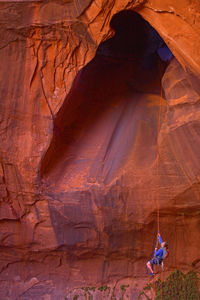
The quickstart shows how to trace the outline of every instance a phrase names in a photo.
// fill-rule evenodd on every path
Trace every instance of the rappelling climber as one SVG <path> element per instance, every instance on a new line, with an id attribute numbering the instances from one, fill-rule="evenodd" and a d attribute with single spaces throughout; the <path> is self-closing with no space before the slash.
<path id="1" fill-rule="evenodd" d="M 153 274 L 154 276 L 153 265 L 161 265 L 162 269 L 164 269 L 163 261 L 168 257 L 169 253 L 168 245 L 167 242 L 163 242 L 160 234 L 158 232 L 158 240 L 161 246 L 162 247 L 158 250 L 157 246 L 155 249 L 154 256 L 151 260 L 148 261 L 146 265 L 149 270 L 150 270 L 152 276 Z"/>

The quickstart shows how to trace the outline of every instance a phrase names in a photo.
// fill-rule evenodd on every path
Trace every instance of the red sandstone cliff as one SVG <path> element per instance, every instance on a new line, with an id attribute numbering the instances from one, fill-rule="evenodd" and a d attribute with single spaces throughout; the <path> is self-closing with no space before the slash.
<path id="1" fill-rule="evenodd" d="M 159 179 L 160 227 L 163 237 L 168 240 L 171 254 L 167 263 L 167 271 L 180 266 L 183 270 L 192 267 L 199 271 L 200 207 L 199 189 L 200 169 L 200 129 L 199 88 L 200 54 L 199 22 L 200 8 L 198 1 L 154 1 L 53 1 L 49 2 L 41 1 L 2 1 L 0 5 L 1 37 L 0 45 L 1 59 L 0 77 L 1 101 L 0 105 L 1 115 L 0 130 L 1 134 L 0 179 L 0 238 L 1 242 L 0 277 L 1 282 L 0 299 L 62 299 L 67 295 L 73 299 L 68 290 L 83 286 L 97 286 L 125 282 L 130 284 L 129 294 L 132 300 L 136 298 L 139 289 L 146 280 L 144 266 L 152 249 L 156 231 L 156 168 L 158 116 L 160 97 L 157 88 L 163 87 L 161 126 L 159 133 Z M 99 44 L 113 35 L 109 25 L 112 16 L 118 11 L 136 8 L 161 35 L 175 56 L 165 70 L 161 65 L 152 80 L 147 73 L 150 84 L 147 88 L 141 78 L 140 65 L 134 61 L 110 61 L 100 56 L 93 58 Z"/>

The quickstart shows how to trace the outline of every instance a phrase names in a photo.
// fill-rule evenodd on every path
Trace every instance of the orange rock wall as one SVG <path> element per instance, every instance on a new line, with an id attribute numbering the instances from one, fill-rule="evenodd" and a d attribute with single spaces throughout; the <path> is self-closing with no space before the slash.
<path id="1" fill-rule="evenodd" d="M 1 134 L 0 153 L 0 204 L 1 280 L 3 280 L 0 299 L 59 299 L 69 292 L 66 288 L 85 285 L 99 285 L 120 279 L 136 277 L 140 285 L 146 280 L 143 267 L 152 249 L 152 241 L 156 232 L 156 212 L 155 208 L 156 186 L 156 138 L 159 104 L 159 96 L 141 96 L 129 95 L 123 89 L 122 98 L 113 95 L 119 84 L 116 69 L 109 74 L 116 77 L 109 84 L 109 76 L 102 81 L 108 88 L 103 95 L 105 103 L 91 105 L 86 94 L 84 100 L 88 102 L 88 112 L 66 104 L 68 122 L 69 142 L 60 157 L 56 158 L 58 162 L 41 185 L 41 169 L 53 137 L 53 120 L 60 121 L 56 116 L 70 90 L 77 73 L 94 57 L 97 46 L 113 34 L 109 28 L 109 23 L 114 13 L 124 9 L 137 9 L 162 36 L 176 57 L 167 68 L 162 81 L 167 103 L 163 100 L 162 124 L 159 135 L 159 181 L 161 229 L 164 237 L 169 241 L 171 255 L 168 262 L 169 271 L 178 266 L 186 269 L 192 266 L 199 270 L 199 246 L 200 217 L 199 180 L 200 176 L 199 161 L 199 88 L 200 55 L 199 20 L 200 6 L 198 1 L 156 1 L 54 1 L 0 2 L 1 37 L 0 44 L 1 63 L 0 74 L 1 115 L 0 130 Z M 128 64 L 121 67 L 120 72 L 126 77 Z M 70 97 L 74 102 L 77 98 L 75 90 Z M 96 85 L 96 92 L 101 93 L 101 85 Z M 81 118 L 75 117 L 77 113 L 81 113 Z M 54 165 L 51 158 L 48 163 Z M 107 98 L 111 104 L 106 105 Z M 72 118 L 73 126 L 69 125 Z"/>

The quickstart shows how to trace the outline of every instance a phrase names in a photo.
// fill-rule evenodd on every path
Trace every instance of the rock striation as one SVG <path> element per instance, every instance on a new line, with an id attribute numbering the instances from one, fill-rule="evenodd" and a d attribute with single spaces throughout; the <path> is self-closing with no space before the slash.
<path id="1" fill-rule="evenodd" d="M 149 279 L 145 274 L 144 266 L 152 250 L 157 229 L 156 218 L 156 198 L 159 191 L 160 221 L 160 232 L 169 243 L 170 251 L 166 272 L 178 267 L 187 270 L 191 267 L 200 272 L 199 240 L 200 224 L 200 106 L 199 98 L 200 48 L 199 25 L 200 6 L 197 0 L 172 1 L 142 1 L 88 1 L 11 1 L 5 0 L 0 3 L 1 40 L 0 45 L 1 60 L 0 77 L 1 86 L 0 119 L 1 142 L 0 147 L 0 299 L 62 299 L 66 296 L 70 300 L 80 293 L 80 300 L 86 292 L 82 287 L 96 287 L 94 299 L 122 297 L 124 284 L 130 299 L 137 299 L 140 290 Z M 124 40 L 117 39 L 109 24 L 114 14 L 125 9 L 136 10 L 155 28 L 173 53 L 174 57 L 166 63 L 161 61 L 156 54 L 147 59 L 152 62 L 148 67 L 138 52 L 129 53 L 135 46 L 126 26 L 122 36 Z M 159 107 L 161 107 L 161 124 L 158 132 Z M 157 154 L 159 155 L 158 178 L 157 173 Z"/>

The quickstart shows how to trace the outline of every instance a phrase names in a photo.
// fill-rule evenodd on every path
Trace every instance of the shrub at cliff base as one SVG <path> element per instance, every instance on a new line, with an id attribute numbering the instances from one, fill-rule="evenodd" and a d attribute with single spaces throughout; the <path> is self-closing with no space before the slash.
<path id="1" fill-rule="evenodd" d="M 200 295 L 199 291 L 200 287 L 200 280 L 197 274 L 193 271 L 191 271 L 186 274 L 185 274 L 179 270 L 176 270 L 172 272 L 162 284 L 162 289 L 161 286 L 161 281 L 160 279 L 156 281 L 156 286 L 155 284 L 156 292 L 156 300 L 200 300 Z M 147 294 L 147 290 L 152 290 L 153 286 L 152 284 L 148 284 L 143 290 L 138 299 L 142 296 L 146 296 L 147 299 L 151 299 Z M 161 298 L 161 294 L 162 292 L 162 296 Z"/>

